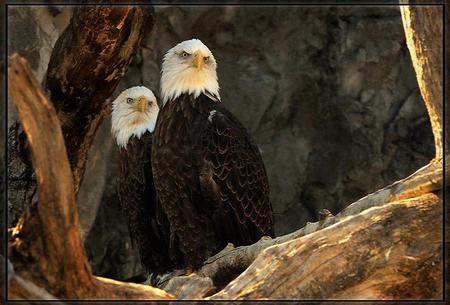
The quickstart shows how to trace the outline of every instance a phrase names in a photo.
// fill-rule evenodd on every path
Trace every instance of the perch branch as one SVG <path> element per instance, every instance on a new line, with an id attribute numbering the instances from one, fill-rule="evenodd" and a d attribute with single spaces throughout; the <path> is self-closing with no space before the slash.
<path id="1" fill-rule="evenodd" d="M 45 96 L 39 84 L 32 74 L 26 60 L 15 54 L 10 57 L 8 75 L 9 93 L 16 107 L 31 150 L 31 157 L 39 187 L 38 195 L 40 204 L 32 209 L 36 213 L 28 213 L 26 218 L 36 218 L 27 222 L 23 219 L 15 230 L 15 234 L 22 229 L 25 233 L 28 225 L 39 225 L 39 228 L 29 228 L 32 230 L 39 229 L 40 236 L 33 236 L 39 240 L 21 238 L 15 239 L 17 254 L 30 249 L 32 256 L 39 254 L 43 257 L 34 257 L 36 261 L 43 262 L 39 266 L 43 273 L 56 274 L 60 273 L 59 277 L 48 278 L 51 286 L 67 286 L 62 289 L 79 286 L 83 280 L 90 285 L 89 267 L 85 258 L 78 231 L 78 217 L 73 189 L 73 182 L 58 118 L 52 105 Z M 69 272 L 59 272 L 62 265 L 68 270 L 77 270 L 78 276 L 73 278 Z M 42 247 L 46 248 L 47 253 L 42 253 Z M 23 265 L 24 269 L 28 269 L 27 265 Z M 44 264 L 47 259 L 52 260 Z M 29 249 L 23 249 L 29 245 Z"/>
<path id="2" fill-rule="evenodd" d="M 292 233 L 272 239 L 266 237 L 254 244 L 247 246 L 243 246 L 234 248 L 230 245 L 223 251 L 205 261 L 204 265 L 198 270 L 198 275 L 211 278 L 215 283 L 221 281 L 218 277 L 229 274 L 231 270 L 243 271 L 250 265 L 263 250 L 271 246 L 283 243 L 313 233 L 330 226 L 350 216 L 356 215 L 372 207 L 381 206 L 393 201 L 422 195 L 431 192 L 441 190 L 443 178 L 442 160 L 433 160 L 433 161 L 405 179 L 400 180 L 378 191 L 366 196 L 352 204 L 335 216 L 331 215 L 320 221 L 313 223 L 309 223 L 304 227 Z M 450 175 L 450 166 L 446 163 L 446 176 Z"/>
<path id="3" fill-rule="evenodd" d="M 444 10 L 443 6 L 401 6 L 401 12 L 406 39 L 417 78 L 421 94 L 427 108 L 431 123 L 435 142 L 436 158 L 442 158 L 443 154 L 443 89 L 443 23 L 442 21 Z"/>
<path id="4" fill-rule="evenodd" d="M 30 146 L 32 163 L 37 176 L 39 203 L 29 207 L 13 231 L 9 251 L 9 256 L 19 279 L 23 278 L 58 298 L 111 299 L 165 299 L 173 297 L 158 289 L 152 287 L 115 281 L 92 276 L 81 242 L 78 224 L 78 217 L 72 181 L 72 176 L 57 115 L 53 106 L 46 97 L 32 73 L 25 59 L 15 54 L 10 57 L 8 73 L 9 94 L 16 107 Z M 11 295 L 24 296 L 28 292 L 13 289 L 26 286 L 12 283 Z"/>
<path id="5" fill-rule="evenodd" d="M 442 295 L 442 200 L 434 194 L 426 194 L 419 197 L 393 202 L 389 204 L 369 209 L 354 216 L 347 217 L 334 225 L 297 239 L 265 249 L 247 270 L 210 299 L 390 299 L 440 299 Z"/>
<path id="6" fill-rule="evenodd" d="M 227 283 L 251 265 L 255 260 L 265 249 L 275 245 L 279 245 L 319 231 L 347 219 L 373 207 L 379 207 L 398 200 L 416 197 L 432 192 L 436 192 L 442 190 L 443 176 L 443 168 L 442 160 L 434 160 L 411 175 L 388 186 L 378 191 L 368 195 L 352 204 L 335 216 L 330 215 L 319 221 L 314 223 L 309 223 L 304 227 L 292 233 L 272 239 L 267 237 L 264 237 L 254 244 L 246 246 L 242 246 L 234 248 L 230 243 L 224 250 L 205 261 L 203 265 L 197 272 L 198 276 L 212 279 L 213 283 L 220 288 L 223 285 Z M 196 277 L 190 277 L 178 276 L 171 278 L 170 276 L 163 279 L 158 285 L 164 289 L 174 286 L 174 282 L 183 282 L 183 287 L 176 289 L 171 288 L 170 291 L 179 297 L 186 296 L 186 291 L 195 292 L 188 295 L 191 298 L 196 298 L 203 297 L 207 290 L 204 283 L 199 281 Z M 445 173 L 447 177 L 450 175 L 450 166 L 446 164 Z"/>

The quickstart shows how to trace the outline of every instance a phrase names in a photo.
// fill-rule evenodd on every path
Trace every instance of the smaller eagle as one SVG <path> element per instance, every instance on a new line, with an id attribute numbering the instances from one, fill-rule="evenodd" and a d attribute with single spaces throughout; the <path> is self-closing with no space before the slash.
<path id="1" fill-rule="evenodd" d="M 170 269 L 171 264 L 168 255 L 168 244 L 169 224 L 164 214 L 160 214 L 154 184 L 151 164 L 152 136 L 159 110 L 156 99 L 152 91 L 145 87 L 137 86 L 124 90 L 113 102 L 112 121 L 112 134 L 116 140 L 119 149 L 120 161 L 120 170 L 117 190 L 121 206 L 127 217 L 131 238 L 138 247 L 142 264 L 144 265 L 149 273 L 156 273 Z"/>

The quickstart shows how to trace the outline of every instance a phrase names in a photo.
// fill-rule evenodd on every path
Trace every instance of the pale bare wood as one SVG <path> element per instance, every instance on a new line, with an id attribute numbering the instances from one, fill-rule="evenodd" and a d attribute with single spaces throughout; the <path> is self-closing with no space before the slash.
<path id="1" fill-rule="evenodd" d="M 338 214 L 341 216 L 353 215 L 368 208 L 376 205 L 380 205 L 397 200 L 414 197 L 430 192 L 436 191 L 442 189 L 443 183 L 444 167 L 442 158 L 434 159 L 428 164 L 409 176 L 394 183 L 384 188 L 366 196 L 355 202 L 350 205 Z M 445 169 L 445 175 L 448 179 L 450 175 L 450 168 L 449 164 L 446 164 Z M 446 179 L 447 185 L 449 180 Z"/>
<path id="2" fill-rule="evenodd" d="M 442 158 L 443 154 L 443 72 L 443 18 L 444 8 L 441 6 L 406 6 L 401 6 L 401 12 L 406 39 L 422 96 L 426 105 L 430 119 L 435 142 L 436 158 Z"/>
<path id="3" fill-rule="evenodd" d="M 155 300 L 174 299 L 174 296 L 160 289 L 147 285 L 123 282 L 101 277 L 94 276 L 95 292 L 90 294 L 82 295 L 77 296 L 77 299 L 93 299 L 116 300 Z"/>
<path id="4" fill-rule="evenodd" d="M 426 194 L 419 197 L 395 202 L 367 210 L 354 216 L 349 217 L 330 227 L 291 241 L 265 249 L 248 269 L 218 293 L 210 299 L 440 299 L 442 295 L 442 200 L 434 194 Z"/>
<path id="5" fill-rule="evenodd" d="M 34 208 L 35 214 L 28 213 L 27 218 L 35 217 L 36 219 L 27 223 L 24 218 L 14 232 L 15 238 L 14 242 L 15 248 L 14 254 L 24 255 L 23 250 L 30 251 L 35 260 L 40 262 L 39 268 L 42 273 L 51 275 L 46 286 L 62 286 L 63 292 L 77 287 L 92 284 L 90 273 L 90 268 L 85 257 L 78 230 L 78 215 L 75 202 L 72 175 L 57 115 L 52 105 L 43 92 L 38 82 L 32 74 L 26 60 L 15 54 L 9 58 L 8 83 L 10 96 L 16 107 L 29 143 L 32 161 L 39 187 L 38 194 L 40 205 Z M 20 235 L 20 231 L 26 230 L 25 226 L 38 223 L 39 227 L 30 230 L 39 230 L 39 235 L 33 240 L 25 239 Z M 29 266 L 25 260 L 23 265 L 19 264 L 15 266 L 17 272 L 29 270 Z M 67 270 L 77 270 L 78 277 L 73 276 L 68 272 L 61 272 L 62 265 Z"/>
<path id="6" fill-rule="evenodd" d="M 236 271 L 245 270 L 256 258 L 263 250 L 271 246 L 280 244 L 318 231 L 341 221 L 350 216 L 356 215 L 370 208 L 383 205 L 396 200 L 418 196 L 434 191 L 438 191 L 442 188 L 443 178 L 443 167 L 442 160 L 434 160 L 411 175 L 392 184 L 378 191 L 364 197 L 352 204 L 335 216 L 330 216 L 320 221 L 308 224 L 304 227 L 292 233 L 272 239 L 268 237 L 264 237 L 256 243 L 248 246 L 234 247 L 231 243 L 224 250 L 205 261 L 202 267 L 197 271 L 198 275 L 210 278 L 217 282 L 217 278 L 226 274 L 230 277 L 237 276 Z M 447 163 L 445 172 L 446 176 L 450 176 L 450 167 Z M 161 281 L 160 285 L 166 284 Z"/>
<path id="7" fill-rule="evenodd" d="M 102 299 L 107 300 L 112 298 L 120 300 L 132 299 L 139 300 L 154 300 L 172 298 L 167 294 L 158 289 L 145 285 L 121 282 L 99 277 L 95 277 L 96 287 L 101 292 L 94 295 L 86 295 L 85 298 L 93 299 Z M 59 299 L 42 288 L 36 285 L 30 281 L 26 280 L 19 276 L 15 275 L 9 280 L 9 284 L 8 298 L 11 300 L 59 300 Z M 61 302 L 53 302 L 53 304 L 64 304 L 62 300 Z M 113 294 L 110 292 L 116 290 Z"/>
<path id="8" fill-rule="evenodd" d="M 188 275 L 173 277 L 165 284 L 163 289 L 168 292 L 176 296 L 177 299 L 186 299 L 190 300 L 195 299 L 200 299 L 215 292 L 216 288 L 210 278 L 200 276 L 194 273 Z"/>

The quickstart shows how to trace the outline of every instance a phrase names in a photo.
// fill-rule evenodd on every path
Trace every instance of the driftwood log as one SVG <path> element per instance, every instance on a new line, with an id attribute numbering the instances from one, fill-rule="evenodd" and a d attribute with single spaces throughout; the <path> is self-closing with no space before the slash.
<path id="1" fill-rule="evenodd" d="M 210 258 L 203 264 L 202 268 L 198 271 L 199 275 L 214 279 L 227 271 L 220 268 L 246 269 L 253 262 L 262 250 L 271 246 L 280 244 L 318 231 L 344 220 L 350 216 L 354 216 L 370 208 L 381 206 L 402 198 L 410 198 L 415 196 L 404 196 L 407 194 L 412 194 L 419 196 L 431 192 L 438 192 L 442 189 L 443 177 L 442 163 L 434 162 L 426 166 L 410 176 L 363 198 L 350 205 L 336 216 L 328 215 L 319 221 L 313 223 L 309 223 L 304 227 L 292 233 L 272 239 L 267 237 L 263 238 L 255 244 L 234 248 L 230 245 L 225 250 Z M 450 175 L 450 165 L 446 164 L 446 174 Z"/>
<path id="2" fill-rule="evenodd" d="M 109 98 L 128 68 L 146 32 L 152 29 L 154 21 L 152 8 L 127 6 L 117 7 L 80 7 L 74 9 L 69 25 L 56 42 L 52 52 L 45 81 L 45 90 L 56 110 L 60 122 L 73 175 L 73 187 L 77 195 L 83 176 L 88 152 L 97 130 L 110 108 Z M 28 143 L 19 122 L 10 127 L 8 138 L 9 159 L 7 164 L 10 169 L 9 182 L 9 226 L 13 225 L 26 207 L 36 200 L 36 180 L 30 160 Z"/>
<path id="3" fill-rule="evenodd" d="M 284 243 L 300 239 L 305 236 L 319 232 L 328 227 L 346 222 L 350 226 L 355 225 L 356 231 L 356 220 L 349 220 L 370 209 L 381 208 L 374 217 L 380 220 L 390 217 L 389 213 L 385 212 L 384 207 L 388 207 L 392 204 L 398 204 L 397 200 L 426 196 L 432 193 L 441 194 L 443 187 L 443 172 L 442 162 L 433 161 L 410 176 L 394 183 L 355 202 L 335 216 L 329 214 L 317 222 L 309 223 L 304 227 L 292 233 L 272 239 L 266 236 L 256 243 L 248 246 L 234 247 L 230 244 L 222 251 L 207 260 L 194 276 L 187 277 L 179 276 L 162 278 L 158 286 L 179 297 L 186 296 L 190 298 L 206 296 L 212 290 L 223 285 L 224 281 L 230 280 L 237 276 L 251 265 L 249 269 L 256 268 L 251 264 L 259 257 L 266 257 L 264 250 L 273 246 L 282 248 Z M 434 226 L 442 226 L 442 209 L 440 216 L 434 219 Z M 450 174 L 450 165 L 446 164 L 445 174 L 448 178 Z M 355 293 L 355 296 L 349 295 L 342 296 L 341 298 L 359 298 Z M 397 230 L 409 230 L 404 224 L 398 223 L 402 227 Z M 382 298 L 396 298 L 396 295 L 378 296 Z M 210 281 L 200 281 L 197 276 L 212 280 Z M 295 257 L 292 262 L 287 262 L 286 269 L 290 269 L 289 264 L 294 263 Z M 419 239 L 416 243 L 425 243 L 428 241 Z M 433 255 L 433 249 L 429 248 L 428 255 Z M 365 299 L 367 295 L 361 294 L 359 299 Z M 174 282 L 183 283 L 179 287 L 175 286 Z M 304 294 L 294 298 L 307 298 Z M 360 262 L 357 266 L 364 266 L 364 262 Z M 431 229 L 424 227 L 424 233 Z M 425 201 L 431 197 L 426 197 L 420 201 Z M 408 209 L 400 204 L 399 208 Z M 409 218 L 405 211 L 405 219 Z M 442 237 L 440 234 L 434 237 Z M 388 221 L 394 223 L 392 219 Z M 209 285 L 209 289 L 204 288 Z"/>
<path id="4" fill-rule="evenodd" d="M 420 91 L 427 108 L 431 123 L 435 142 L 436 154 L 436 158 L 442 158 L 443 154 L 443 70 L 443 28 L 444 6 L 401 6 L 401 12 L 408 48 L 410 52 L 413 65 L 415 70 Z"/>
<path id="5" fill-rule="evenodd" d="M 327 228 L 297 239 L 266 249 L 245 272 L 221 291 L 210 299 L 391 299 L 442 299 L 442 274 L 443 270 L 442 249 L 442 200 L 434 194 L 427 194 L 420 197 L 408 199 L 369 209 L 354 216 L 349 217 Z"/>
<path id="6" fill-rule="evenodd" d="M 438 71 L 431 69 L 420 88 L 431 118 L 436 148 L 436 158 L 416 173 L 354 203 L 335 216 L 325 214 L 319 222 L 310 224 L 295 232 L 275 239 L 264 238 L 254 245 L 235 248 L 231 245 L 215 256 L 207 260 L 197 273 L 168 280 L 161 285 L 179 298 L 200 299 L 207 296 L 211 299 L 329 299 L 441 299 L 443 295 L 441 277 L 443 271 L 442 260 L 442 204 L 443 176 L 449 176 L 449 167 L 443 169 L 442 117 L 437 118 L 443 102 L 435 90 L 442 90 L 443 83 Z M 134 299 L 174 298 L 170 293 L 144 285 L 123 283 L 93 276 L 89 267 L 80 241 L 73 183 L 62 132 L 59 128 L 60 118 L 30 73 L 23 60 L 16 56 L 10 59 L 9 87 L 12 100 L 16 105 L 29 142 L 32 162 L 37 177 L 39 202 L 28 210 L 13 232 L 10 247 L 10 259 L 16 271 L 10 281 L 10 297 L 23 298 L 41 292 L 43 296 L 78 299 Z M 430 15 L 438 13 L 428 6 L 426 12 L 416 12 L 423 7 L 402 7 L 402 13 L 417 16 L 404 23 L 409 50 L 417 53 L 418 60 L 414 63 L 416 71 L 423 65 L 436 62 L 436 58 L 421 58 L 438 56 L 435 52 L 417 52 L 411 46 L 411 38 L 420 41 L 424 49 L 432 49 L 437 42 L 422 36 L 432 34 L 420 28 L 426 25 Z M 51 145 L 45 141 L 50 133 L 55 140 Z"/>

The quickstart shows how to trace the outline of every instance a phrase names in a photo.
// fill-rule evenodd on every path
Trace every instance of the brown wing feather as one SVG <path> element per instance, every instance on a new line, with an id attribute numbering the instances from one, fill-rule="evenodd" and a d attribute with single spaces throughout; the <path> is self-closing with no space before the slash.
<path id="1" fill-rule="evenodd" d="M 207 257 L 220 251 L 229 242 L 239 245 L 253 243 L 264 235 L 272 235 L 272 211 L 269 199 L 269 189 L 265 169 L 259 152 L 246 131 L 233 115 L 217 102 L 204 95 L 195 99 L 188 95 L 183 95 L 169 102 L 160 110 L 156 124 L 152 155 L 152 164 L 156 189 L 163 208 L 168 217 L 170 225 L 170 256 L 180 267 L 191 266 L 199 266 Z M 209 116 L 212 110 L 218 111 L 210 123 Z"/>
<path id="2" fill-rule="evenodd" d="M 155 184 L 161 204 L 170 221 L 170 253 L 171 259 L 177 262 L 177 267 L 197 266 L 203 262 L 204 258 L 210 255 L 215 249 L 215 239 L 211 236 L 214 234 L 207 205 L 204 204 L 198 180 L 198 165 L 195 157 L 196 151 L 193 144 L 196 133 L 191 126 L 195 111 L 189 97 L 180 97 L 179 100 L 167 104 L 160 110 L 155 128 L 155 139 L 152 152 L 152 162 Z"/>
<path id="3" fill-rule="evenodd" d="M 227 228 L 228 233 L 235 236 L 229 236 L 235 243 L 244 244 L 254 242 L 264 235 L 273 235 L 273 215 L 269 197 L 269 186 L 266 171 L 258 148 L 253 142 L 247 131 L 233 115 L 220 104 L 214 104 L 208 117 L 208 122 L 205 134 L 203 136 L 203 164 L 201 184 L 203 190 L 217 205 L 214 216 L 219 226 L 235 226 L 237 221 L 238 226 L 234 232 Z"/>
<path id="4" fill-rule="evenodd" d="M 138 247 L 142 263 L 149 272 L 160 271 L 165 271 L 170 269 L 171 262 L 168 258 L 168 245 L 167 238 L 169 230 L 168 223 L 165 216 L 158 207 L 158 203 L 154 186 L 151 165 L 151 151 L 152 137 L 150 133 L 146 133 L 139 139 L 134 137 L 129 140 L 126 149 L 119 149 L 120 155 L 121 174 L 118 180 L 118 190 L 119 200 L 123 210 L 127 216 L 130 233 L 133 241 Z"/>

